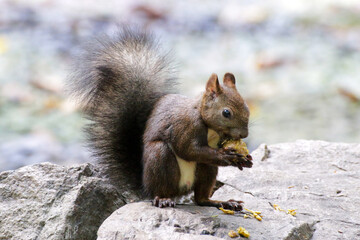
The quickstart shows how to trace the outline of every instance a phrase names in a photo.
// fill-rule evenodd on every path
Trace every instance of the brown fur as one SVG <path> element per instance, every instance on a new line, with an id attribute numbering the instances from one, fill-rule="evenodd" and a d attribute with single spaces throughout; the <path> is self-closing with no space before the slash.
<path id="1" fill-rule="evenodd" d="M 214 129 L 219 135 L 237 138 L 247 136 L 247 128 L 249 113 L 247 106 L 235 87 L 235 77 L 231 74 L 227 73 L 224 78 L 224 86 L 220 86 L 216 74 L 211 75 L 206 86 L 206 90 L 201 99 L 193 99 L 177 94 L 166 95 L 157 102 L 147 122 L 144 137 L 144 150 L 143 159 L 144 169 L 143 182 L 145 190 L 151 197 L 171 198 L 185 194 L 194 188 L 196 202 L 201 205 L 220 206 L 221 202 L 210 201 L 209 198 L 216 181 L 218 166 L 225 166 L 234 165 L 233 161 L 236 156 L 226 153 L 221 150 L 210 148 L 207 141 L 208 128 Z M 185 160 L 197 162 L 195 183 L 189 191 L 179 188 L 180 171 L 175 154 Z M 233 116 L 227 120 L 221 113 L 224 108 L 229 109 Z"/>
<path id="2" fill-rule="evenodd" d="M 78 64 L 69 84 L 72 95 L 78 98 L 86 115 L 92 121 L 85 128 L 94 154 L 103 165 L 106 173 L 115 183 L 127 181 L 130 188 L 138 189 L 142 184 L 146 193 L 155 198 L 155 206 L 175 206 L 171 198 L 188 193 L 194 189 L 196 204 L 239 209 L 239 202 L 221 202 L 209 200 L 216 180 L 218 166 L 251 167 L 251 163 L 238 154 L 208 147 L 207 130 L 212 129 L 222 138 L 242 138 L 247 136 L 249 111 L 244 101 L 236 89 L 234 74 L 226 73 L 222 87 L 216 74 L 212 74 L 207 83 L 205 92 L 200 99 L 191 99 L 175 93 L 174 87 L 177 82 L 173 75 L 173 69 L 168 60 L 168 54 L 160 51 L 156 41 L 149 34 L 124 27 L 117 36 L 99 39 L 96 46 L 88 49 Z M 225 108 L 232 114 L 227 117 L 222 116 Z"/>
<path id="3" fill-rule="evenodd" d="M 175 87 L 178 81 L 174 76 L 174 71 L 168 53 L 162 52 L 156 40 L 151 35 L 139 30 L 128 28 L 122 28 L 119 33 L 112 36 L 102 36 L 87 47 L 75 68 L 74 72 L 68 82 L 68 89 L 71 95 L 76 97 L 82 106 L 87 118 L 91 120 L 85 128 L 89 144 L 94 155 L 102 165 L 105 173 L 115 186 L 126 181 L 131 188 L 136 190 L 142 187 L 141 179 L 143 167 L 141 162 L 143 145 L 142 140 L 146 122 L 156 102 L 164 95 L 176 92 Z"/>

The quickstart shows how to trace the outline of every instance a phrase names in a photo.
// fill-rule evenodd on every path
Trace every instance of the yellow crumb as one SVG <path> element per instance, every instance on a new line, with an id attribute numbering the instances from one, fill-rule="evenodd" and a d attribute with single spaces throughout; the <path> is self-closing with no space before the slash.
<path id="1" fill-rule="evenodd" d="M 296 209 L 288 209 L 287 211 L 283 209 L 282 209 L 276 204 L 272 204 L 272 206 L 273 206 L 275 210 L 286 212 L 286 213 L 291 215 L 294 216 L 297 214 L 296 211 Z"/>
<path id="2" fill-rule="evenodd" d="M 226 214 L 234 215 L 235 212 L 232 210 L 227 210 L 222 208 L 218 208 Z"/>
<path id="3" fill-rule="evenodd" d="M 298 213 L 296 213 L 296 209 L 289 209 L 288 208 L 287 213 L 293 216 L 294 216 Z"/>
<path id="4" fill-rule="evenodd" d="M 284 210 L 280 208 L 278 204 L 273 204 L 273 206 L 275 210 L 284 211 Z"/>
<path id="5" fill-rule="evenodd" d="M 240 235 L 247 238 L 250 237 L 250 233 L 244 228 L 243 227 L 239 227 L 237 230 Z"/>
<path id="6" fill-rule="evenodd" d="M 238 235 L 235 231 L 231 230 L 232 231 L 229 231 L 228 235 L 231 239 L 232 238 L 238 237 Z"/>
<path id="7" fill-rule="evenodd" d="M 254 215 L 255 217 L 258 221 L 262 221 L 262 219 L 260 215 Z"/>
<path id="8" fill-rule="evenodd" d="M 245 210 L 251 213 L 252 214 L 246 214 L 245 213 L 244 218 L 251 217 L 250 216 L 255 218 L 259 221 L 262 221 L 262 216 L 260 214 L 262 213 L 259 211 L 255 211 L 244 208 L 244 210 Z M 246 217 L 245 216 L 245 215 L 249 215 Z"/>

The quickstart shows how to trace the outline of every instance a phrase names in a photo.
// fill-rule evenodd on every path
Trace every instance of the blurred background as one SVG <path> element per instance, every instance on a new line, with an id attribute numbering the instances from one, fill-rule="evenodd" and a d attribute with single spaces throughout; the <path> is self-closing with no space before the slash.
<path id="1" fill-rule="evenodd" d="M 0 0 L 0 171 L 38 162 L 47 161 L 63 164 L 89 161 L 89 154 L 84 145 L 84 136 L 81 129 L 85 122 L 74 103 L 67 99 L 62 88 L 82 44 L 104 33 L 112 34 L 120 23 L 136 24 L 155 32 L 161 39 L 165 49 L 171 49 L 178 66 L 182 94 L 196 96 L 202 91 L 209 76 L 215 71 L 221 78 L 225 72 L 232 72 L 236 76 L 238 89 L 247 101 L 251 110 L 250 136 L 246 140 L 250 149 L 254 149 L 261 143 L 289 142 L 298 139 L 310 139 L 340 142 L 360 142 L 360 2 L 356 0 L 319 0 L 315 1 L 299 0 L 251 0 L 204 0 L 196 1 L 185 0 L 149 1 L 135 0 L 110 0 L 106 1 L 86 0 Z"/>

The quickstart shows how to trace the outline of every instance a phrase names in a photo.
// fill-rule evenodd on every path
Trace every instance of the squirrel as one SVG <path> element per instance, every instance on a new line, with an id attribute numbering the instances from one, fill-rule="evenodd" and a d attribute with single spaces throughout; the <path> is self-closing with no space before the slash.
<path id="1" fill-rule="evenodd" d="M 158 207 L 175 207 L 174 198 L 194 191 L 194 198 L 197 205 L 236 210 L 242 210 L 242 201 L 220 201 L 210 200 L 215 184 L 219 166 L 237 166 L 240 170 L 252 167 L 252 160 L 231 150 L 225 150 L 216 146 L 220 139 L 240 139 L 248 136 L 249 108 L 236 89 L 234 74 L 225 73 L 222 86 L 216 74 L 212 74 L 208 80 L 203 94 L 198 98 L 191 98 L 178 94 L 176 88 L 178 81 L 174 74 L 174 69 L 167 53 L 162 52 L 156 39 L 145 31 L 123 28 L 113 37 L 104 37 L 86 51 L 70 81 L 71 93 L 79 100 L 82 110 L 91 121 L 85 128 L 90 146 L 101 163 L 105 166 L 107 175 L 111 178 L 126 180 L 133 188 L 143 188 L 143 192 L 153 199 L 153 204 Z"/>

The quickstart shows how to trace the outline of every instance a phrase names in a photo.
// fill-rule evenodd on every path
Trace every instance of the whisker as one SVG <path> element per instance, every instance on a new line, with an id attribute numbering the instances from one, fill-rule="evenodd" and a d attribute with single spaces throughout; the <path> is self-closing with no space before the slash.
<path id="1" fill-rule="evenodd" d="M 257 118 L 251 119 L 249 123 L 249 127 L 251 127 L 257 124 L 263 120 L 265 118 L 261 117 L 259 117 Z"/>

